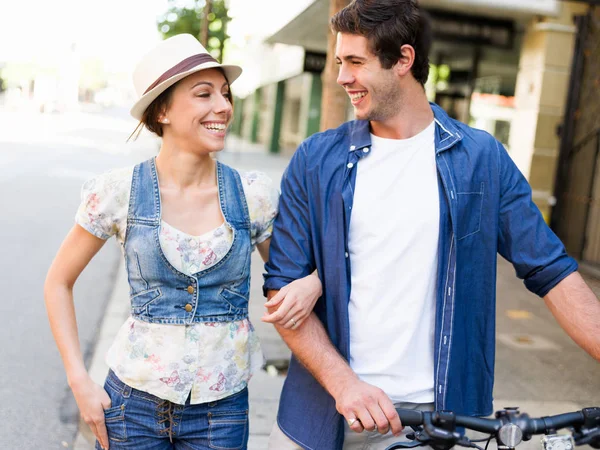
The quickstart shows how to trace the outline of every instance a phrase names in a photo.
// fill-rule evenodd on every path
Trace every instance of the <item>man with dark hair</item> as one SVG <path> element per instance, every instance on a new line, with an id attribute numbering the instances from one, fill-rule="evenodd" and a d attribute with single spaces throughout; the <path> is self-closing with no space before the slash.
<path id="1" fill-rule="evenodd" d="M 290 282 L 317 270 L 323 284 L 323 295 L 308 318 L 300 326 L 292 316 L 289 325 L 276 327 L 293 353 L 269 447 L 274 450 L 299 449 L 382 449 L 396 441 L 403 428 L 394 407 L 445 410 L 476 416 L 491 414 L 494 369 L 496 261 L 498 253 L 511 262 L 528 289 L 540 296 L 569 335 L 594 358 L 600 359 L 600 303 L 577 272 L 577 265 L 542 219 L 531 198 L 531 188 L 500 143 L 488 134 L 451 119 L 441 108 L 428 102 L 422 85 L 426 82 L 431 38 L 427 19 L 415 0 L 355 0 L 331 19 L 332 30 L 337 34 L 336 58 L 339 65 L 338 83 L 348 92 L 357 120 L 307 138 L 295 153 L 283 177 L 279 216 L 276 220 L 264 288 L 269 299 Z M 263 320 L 276 323 L 283 319 L 276 299 L 266 302 L 270 313 Z"/>

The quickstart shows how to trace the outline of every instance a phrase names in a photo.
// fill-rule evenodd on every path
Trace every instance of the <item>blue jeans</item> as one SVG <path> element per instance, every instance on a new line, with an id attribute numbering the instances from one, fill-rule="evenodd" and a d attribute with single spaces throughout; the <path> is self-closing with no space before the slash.
<path id="1" fill-rule="evenodd" d="M 186 450 L 233 450 L 246 449 L 249 435 L 248 406 L 248 391 L 245 389 L 231 396 L 212 402 L 190 405 L 189 398 L 185 405 L 179 405 L 131 387 L 120 381 L 111 370 L 107 377 L 104 387 L 111 399 L 111 408 L 105 410 L 105 419 L 111 450 L 131 449 L 142 450 L 165 450 L 169 449 Z M 96 450 L 102 449 L 96 441 Z"/>

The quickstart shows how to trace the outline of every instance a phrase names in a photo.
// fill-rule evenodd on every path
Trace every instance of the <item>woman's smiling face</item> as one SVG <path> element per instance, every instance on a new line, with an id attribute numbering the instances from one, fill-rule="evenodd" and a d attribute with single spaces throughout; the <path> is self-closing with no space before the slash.
<path id="1" fill-rule="evenodd" d="M 233 111 L 229 84 L 222 71 L 218 69 L 206 69 L 190 75 L 178 82 L 174 88 L 168 108 L 158 120 L 163 124 L 164 139 L 174 139 L 180 142 L 185 142 L 185 146 L 212 152 L 223 150 L 226 130 L 232 118 Z"/>

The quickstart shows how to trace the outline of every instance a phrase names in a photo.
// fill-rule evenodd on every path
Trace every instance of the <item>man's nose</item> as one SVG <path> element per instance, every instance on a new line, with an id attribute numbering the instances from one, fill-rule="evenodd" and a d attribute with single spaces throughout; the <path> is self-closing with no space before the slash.
<path id="1" fill-rule="evenodd" d="M 339 67 L 339 70 L 337 80 L 336 80 L 339 85 L 344 86 L 352 83 L 354 79 L 354 78 L 350 70 L 348 70 L 342 63 Z"/>

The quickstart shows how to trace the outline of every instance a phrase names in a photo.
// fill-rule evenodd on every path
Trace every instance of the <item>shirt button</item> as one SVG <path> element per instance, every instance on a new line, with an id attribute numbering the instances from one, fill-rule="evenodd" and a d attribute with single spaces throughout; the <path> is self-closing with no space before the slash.
<path id="1" fill-rule="evenodd" d="M 187 291 L 189 294 L 193 294 L 194 292 L 194 288 L 193 286 L 189 286 L 187 287 Z"/>
<path id="2" fill-rule="evenodd" d="M 354 165 L 353 163 L 348 163 L 347 166 L 348 169 L 352 169 Z"/>
<path id="3" fill-rule="evenodd" d="M 348 258 L 349 257 L 349 253 L 347 252 L 345 252 L 345 258 Z"/>
<path id="4" fill-rule="evenodd" d="M 353 145 L 351 145 L 350 148 L 350 150 L 355 150 L 356 147 Z"/>
<path id="5" fill-rule="evenodd" d="M 186 304 L 185 307 L 185 311 L 187 312 L 191 312 L 193 308 L 191 304 Z"/>
<path id="6" fill-rule="evenodd" d="M 367 153 L 371 150 L 367 147 L 363 149 L 364 154 L 365 153 Z"/>

